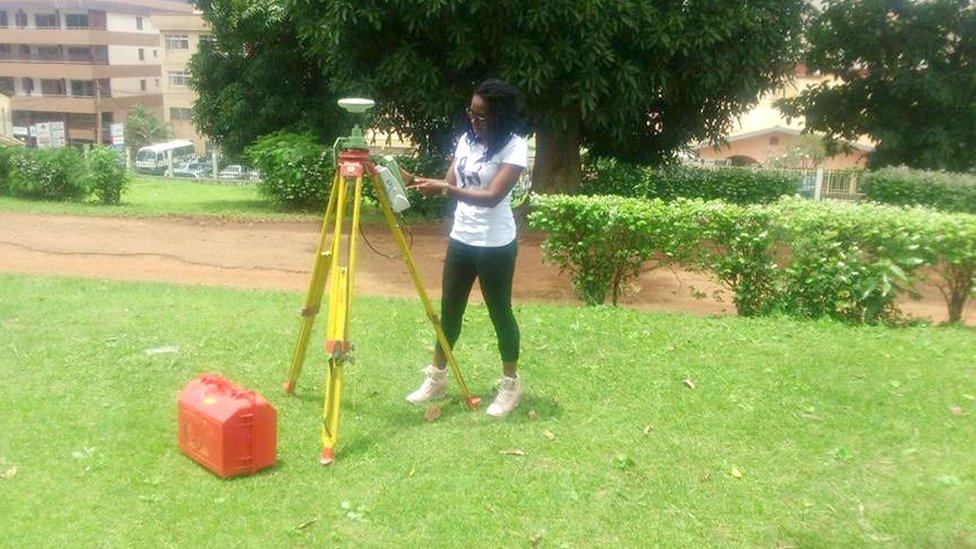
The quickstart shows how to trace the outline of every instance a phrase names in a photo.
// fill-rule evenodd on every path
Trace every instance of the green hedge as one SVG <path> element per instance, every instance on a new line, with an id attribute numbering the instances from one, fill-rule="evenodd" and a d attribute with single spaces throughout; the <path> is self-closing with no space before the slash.
<path id="1" fill-rule="evenodd" d="M 664 227 L 663 218 L 667 209 L 662 201 L 644 201 L 614 196 L 583 197 L 577 196 L 550 195 L 533 197 L 533 210 L 529 215 L 530 226 L 550 233 L 543 245 L 544 254 L 570 275 L 575 292 L 587 304 L 595 305 L 604 303 L 608 295 L 616 306 L 625 284 L 636 278 L 641 267 L 656 250 L 667 249 L 667 244 L 659 239 L 659 228 Z"/>
<path id="2" fill-rule="evenodd" d="M 943 291 L 951 321 L 957 321 L 976 284 L 976 216 L 945 213 L 927 209 L 864 204 L 807 201 L 789 197 L 768 205 L 735 205 L 719 201 L 677 200 L 672 202 L 614 197 L 535 196 L 529 220 L 531 227 L 549 232 L 544 245 L 545 255 L 573 277 L 574 287 L 583 301 L 596 305 L 611 296 L 615 304 L 622 290 L 633 282 L 645 262 L 653 258 L 659 265 L 670 262 L 709 273 L 730 292 L 741 315 L 780 313 L 804 317 L 830 317 L 856 323 L 898 320 L 900 316 L 896 300 L 899 295 L 914 295 L 914 283 L 927 278 Z"/>
<path id="3" fill-rule="evenodd" d="M 737 204 L 759 204 L 772 202 L 783 196 L 797 193 L 799 183 L 796 176 L 785 172 L 759 171 L 746 168 L 704 168 L 685 166 L 671 166 L 654 168 L 637 165 L 611 158 L 595 158 L 588 161 L 585 167 L 581 193 L 587 195 L 613 195 L 637 198 L 658 198 L 668 201 L 683 198 L 710 200 L 722 200 Z"/>
<path id="4" fill-rule="evenodd" d="M 312 135 L 277 132 L 261 138 L 246 149 L 245 155 L 261 172 L 263 176 L 259 186 L 259 192 L 278 207 L 287 210 L 324 210 L 328 198 L 335 172 L 335 162 L 331 148 L 319 143 Z"/>
<path id="5" fill-rule="evenodd" d="M 126 171 L 125 164 L 121 151 L 108 147 L 94 147 L 84 156 L 87 170 L 86 181 L 86 186 L 98 201 L 104 204 L 120 204 L 122 194 L 129 182 L 129 177 Z"/>
<path id="6" fill-rule="evenodd" d="M 903 168 L 886 168 L 866 173 L 862 187 L 868 199 L 877 202 L 898 205 L 920 205 L 953 212 L 976 213 L 976 175 L 968 174 L 918 170 Z"/>
<path id="7" fill-rule="evenodd" d="M 285 132 L 277 132 L 263 137 L 246 149 L 245 155 L 264 175 L 259 187 L 262 194 L 281 209 L 315 211 L 324 209 L 330 193 L 336 168 L 333 150 L 310 135 Z M 397 156 L 398 163 L 412 173 L 423 176 L 439 178 L 443 177 L 449 165 L 449 159 L 440 157 L 415 154 Z M 443 197 L 424 197 L 414 191 L 409 191 L 410 212 L 429 218 L 443 217 L 451 203 Z M 365 184 L 362 195 L 369 201 L 375 203 L 375 194 L 372 185 Z"/>
<path id="8" fill-rule="evenodd" d="M 0 147 L 0 195 L 5 195 L 9 194 L 10 168 L 11 160 L 14 155 L 20 149 L 13 147 Z"/>
<path id="9" fill-rule="evenodd" d="M 8 163 L 8 179 L 3 187 L 6 193 L 15 197 L 42 200 L 67 201 L 76 201 L 84 199 L 89 191 L 86 180 L 86 168 L 81 154 L 73 148 L 61 148 L 59 149 L 14 149 L 9 152 Z"/>

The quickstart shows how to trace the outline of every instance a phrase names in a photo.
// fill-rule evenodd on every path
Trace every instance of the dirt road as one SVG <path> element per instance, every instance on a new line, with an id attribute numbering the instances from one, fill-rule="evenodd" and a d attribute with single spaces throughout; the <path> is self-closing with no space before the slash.
<path id="1" fill-rule="evenodd" d="M 8 272 L 95 277 L 119 280 L 145 280 L 251 288 L 305 290 L 320 228 L 318 223 L 229 221 L 212 218 L 117 218 L 1 213 L 0 218 L 0 271 Z M 729 314 L 734 311 L 730 303 L 719 302 L 711 296 L 719 287 L 700 274 L 657 269 L 644 272 L 638 282 L 640 290 L 623 300 L 626 305 L 642 309 L 707 314 Z M 542 262 L 541 235 L 530 232 L 521 238 L 515 285 L 515 301 L 540 301 L 576 303 L 567 277 L 560 274 L 557 267 Z M 414 297 L 415 293 L 403 260 L 381 256 L 362 244 L 356 282 L 358 294 Z M 436 297 L 440 291 L 440 275 L 446 244 L 444 228 L 431 225 L 412 226 L 412 251 L 430 293 Z M 946 310 L 936 288 L 924 287 L 922 302 L 906 302 L 903 307 L 908 314 L 943 321 Z M 381 253 L 396 256 L 396 245 L 383 226 L 365 227 L 366 238 Z M 974 306 L 966 312 L 969 324 L 976 321 Z M 700 300 L 692 296 L 692 288 L 710 296 Z"/>

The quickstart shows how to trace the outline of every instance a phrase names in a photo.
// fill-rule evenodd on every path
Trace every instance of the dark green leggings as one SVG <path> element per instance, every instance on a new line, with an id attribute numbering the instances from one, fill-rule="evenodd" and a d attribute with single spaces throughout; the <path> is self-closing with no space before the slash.
<path id="1" fill-rule="evenodd" d="M 478 279 L 496 334 L 501 357 L 504 362 L 516 362 L 519 357 L 519 330 L 511 306 L 512 284 L 517 252 L 517 241 L 501 247 L 482 247 L 468 245 L 450 238 L 447 250 L 442 281 L 441 318 L 445 334 L 452 349 L 460 335 L 462 320 L 474 279 Z"/>

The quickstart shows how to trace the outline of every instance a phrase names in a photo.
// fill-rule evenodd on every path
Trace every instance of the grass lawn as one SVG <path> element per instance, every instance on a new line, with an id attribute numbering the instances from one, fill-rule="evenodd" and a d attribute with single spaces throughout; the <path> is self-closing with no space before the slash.
<path id="1" fill-rule="evenodd" d="M 352 327 L 358 360 L 348 371 L 337 465 L 325 470 L 316 464 L 323 370 L 321 324 L 295 398 L 280 393 L 298 323 L 301 294 L 0 275 L 0 530 L 9 546 L 276 546 L 299 545 L 434 546 L 752 545 L 773 546 L 963 546 L 976 544 L 976 332 L 963 328 L 854 328 L 835 323 L 650 314 L 624 309 L 520 306 L 526 398 L 518 412 L 500 422 L 448 400 L 438 421 L 426 423 L 423 410 L 404 403 L 403 395 L 416 386 L 431 338 L 417 301 L 371 298 L 357 299 Z M 176 398 L 181 386 L 202 371 L 217 371 L 269 397 L 279 411 L 279 465 L 263 474 L 225 482 L 180 455 L 176 447 Z M 458 355 L 472 390 L 488 396 L 498 371 L 495 346 L 485 309 L 471 307 Z M 146 354 L 170 345 L 178 352 Z"/>
<path id="2" fill-rule="evenodd" d="M 320 219 L 321 214 L 294 213 L 279 213 L 260 195 L 255 184 L 229 185 L 196 182 L 189 180 L 177 180 L 146 176 L 135 176 L 122 198 L 122 205 L 108 206 L 95 203 L 50 202 L 27 200 L 0 196 L 0 212 L 37 213 L 108 216 L 152 217 L 182 215 L 201 215 L 248 219 L 287 220 L 309 220 Z"/>

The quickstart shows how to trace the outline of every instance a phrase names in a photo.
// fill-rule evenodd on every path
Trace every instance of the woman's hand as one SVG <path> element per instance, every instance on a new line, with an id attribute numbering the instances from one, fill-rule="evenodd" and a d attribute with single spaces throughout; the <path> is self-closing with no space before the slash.
<path id="1" fill-rule="evenodd" d="M 413 184 L 410 185 L 406 188 L 415 190 L 426 197 L 441 195 L 446 195 L 448 185 L 445 181 L 420 177 L 416 177 Z"/>
<path id="2" fill-rule="evenodd" d="M 403 168 L 398 166 L 399 168 L 402 179 L 407 186 L 412 185 L 417 179 L 415 175 L 411 174 Z"/>

